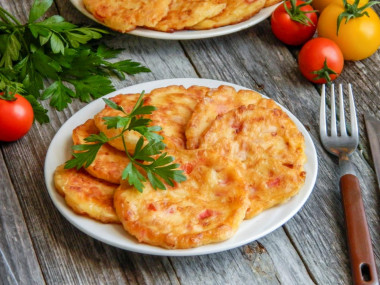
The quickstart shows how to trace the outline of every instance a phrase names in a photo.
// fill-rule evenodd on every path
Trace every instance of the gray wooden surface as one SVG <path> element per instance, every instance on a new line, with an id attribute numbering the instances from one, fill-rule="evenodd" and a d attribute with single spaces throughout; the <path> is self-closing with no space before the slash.
<path id="1" fill-rule="evenodd" d="M 44 182 L 43 170 L 46 151 L 53 136 L 64 122 L 85 104 L 76 102 L 62 113 L 50 109 L 51 124 L 35 125 L 27 136 L 14 143 L 0 143 L 0 284 L 244 284 L 349 284 L 351 280 L 345 237 L 344 220 L 337 183 L 337 160 L 326 152 L 321 146 L 318 135 L 319 87 L 307 82 L 298 71 L 296 57 L 299 49 L 285 47 L 271 33 L 269 19 L 240 33 L 210 39 L 187 41 L 169 41 L 148 39 L 127 35 L 119 35 L 107 39 L 107 45 L 124 49 L 119 59 L 131 58 L 151 68 L 152 72 L 129 77 L 123 82 L 115 80 L 115 86 L 119 88 L 157 79 L 188 77 L 198 77 L 222 80 L 254 89 L 276 100 L 296 115 L 310 132 L 318 153 L 319 173 L 312 195 L 301 210 L 281 228 L 256 241 L 236 249 L 210 255 L 190 257 L 163 257 L 144 255 L 118 249 L 95 240 L 76 229 L 60 215 L 50 200 Z M 353 83 L 360 123 L 361 137 L 360 149 L 353 156 L 359 176 L 378 269 L 380 273 L 380 192 L 375 179 L 373 163 L 368 154 L 369 149 L 362 114 L 367 113 L 380 115 L 380 50 L 370 58 L 359 62 L 346 62 L 344 71 L 337 83 Z M 49 10 L 49 14 L 59 14 L 77 24 L 93 24 L 76 10 L 68 0 L 57 0 L 54 7 Z M 0 0 L 0 5 L 25 22 L 32 0 L 19 1 Z"/>

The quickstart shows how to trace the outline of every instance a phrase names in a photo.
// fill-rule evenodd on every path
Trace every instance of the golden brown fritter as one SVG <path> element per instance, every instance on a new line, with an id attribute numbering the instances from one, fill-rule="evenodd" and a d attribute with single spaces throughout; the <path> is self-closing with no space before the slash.
<path id="1" fill-rule="evenodd" d="M 285 112 L 279 109 L 270 109 L 251 105 L 240 107 L 216 118 L 200 141 L 200 148 L 214 150 L 222 157 L 228 157 L 242 162 L 244 166 L 242 170 L 245 181 L 250 194 L 251 205 L 247 212 L 246 218 L 250 218 L 267 208 L 283 202 L 298 193 L 304 182 L 305 176 L 303 165 L 306 160 L 304 149 L 304 139 L 302 134 Z"/>
<path id="2" fill-rule="evenodd" d="M 173 0 L 169 7 L 169 11 L 167 15 L 152 28 L 152 29 L 167 32 L 172 32 L 177 30 L 181 30 L 195 25 L 200 22 L 208 18 L 213 17 L 217 15 L 223 11 L 226 6 L 226 4 L 219 0 Z"/>
<path id="3" fill-rule="evenodd" d="M 266 0 L 224 0 L 226 3 L 226 8 L 220 13 L 213 17 L 209 17 L 202 21 L 189 28 L 195 30 L 202 30 L 215 28 L 228 25 L 239 23 L 248 19 L 259 12 L 264 6 Z"/>
<path id="4" fill-rule="evenodd" d="M 197 150 L 191 151 L 182 150 L 171 153 L 181 165 L 187 177 L 186 181 L 164 190 L 154 190 L 149 183 L 145 183 L 145 190 L 141 194 L 135 189 L 123 184 L 116 191 L 114 200 L 116 211 L 125 229 L 132 235 L 136 237 L 138 241 L 171 249 L 190 248 L 226 240 L 233 235 L 244 218 L 248 203 L 248 193 L 244 188 L 242 178 L 236 170 L 236 164 L 210 151 Z"/>
<path id="5" fill-rule="evenodd" d="M 195 149 L 199 147 L 199 141 L 202 136 L 207 130 L 216 117 L 243 105 L 255 104 L 256 105 L 268 108 L 281 108 L 272 100 L 263 98 L 259 93 L 251 90 L 244 90 L 236 91 L 233 87 L 222 85 L 219 88 L 210 90 L 206 95 L 196 106 L 187 126 L 186 130 L 187 148 L 190 149 Z"/>
<path id="6" fill-rule="evenodd" d="M 166 16 L 169 10 L 169 6 L 172 0 L 82 0 L 86 8 L 96 19 L 112 29 L 122 32 L 127 32 L 132 30 L 139 26 L 154 27 L 162 18 Z"/>
<path id="7" fill-rule="evenodd" d="M 118 185 L 112 184 L 93 177 L 82 170 L 69 169 L 64 169 L 63 164 L 56 169 L 54 176 L 54 182 L 56 190 L 64 197 L 68 206 L 72 208 L 75 213 L 82 215 L 86 215 L 96 220 L 106 223 L 120 223 L 113 206 L 113 195 Z"/>

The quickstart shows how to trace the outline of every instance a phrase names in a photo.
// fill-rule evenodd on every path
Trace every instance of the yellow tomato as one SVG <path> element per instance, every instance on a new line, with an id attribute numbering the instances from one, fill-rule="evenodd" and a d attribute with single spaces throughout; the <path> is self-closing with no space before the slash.
<path id="1" fill-rule="evenodd" d="M 369 57 L 377 50 L 380 45 L 380 18 L 372 8 L 368 8 L 363 11 L 368 13 L 368 15 L 352 18 L 346 23 L 346 17 L 343 17 L 339 27 L 339 31 L 337 35 L 337 20 L 339 15 L 346 11 L 343 5 L 343 1 L 335 1 L 324 9 L 319 18 L 317 29 L 319 37 L 324 37 L 333 40 L 340 48 L 346 60 L 360 60 Z M 367 1 L 360 1 L 359 8 L 366 4 Z"/>

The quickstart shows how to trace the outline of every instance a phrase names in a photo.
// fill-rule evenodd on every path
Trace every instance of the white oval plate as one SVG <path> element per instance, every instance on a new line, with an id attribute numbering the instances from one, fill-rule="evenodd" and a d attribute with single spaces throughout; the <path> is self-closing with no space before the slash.
<path id="1" fill-rule="evenodd" d="M 258 13 L 249 19 L 243 22 L 236 24 L 208 30 L 202 30 L 192 31 L 188 30 L 178 31 L 172 33 L 168 33 L 141 28 L 137 28 L 127 34 L 150 38 L 170 40 L 182 40 L 199 39 L 215 37 L 225 35 L 243 30 L 255 25 L 268 18 L 279 4 L 277 4 L 269 7 L 264 8 Z M 83 4 L 83 0 L 70 0 L 73 5 L 83 14 L 89 18 L 101 24 L 104 24 L 99 21 L 90 13 L 86 9 Z"/>
<path id="2" fill-rule="evenodd" d="M 313 143 L 307 131 L 297 118 L 284 108 L 288 114 L 303 134 L 305 139 L 307 161 L 305 165 L 306 177 L 305 183 L 298 194 L 287 202 L 265 211 L 252 219 L 243 221 L 235 235 L 229 240 L 192 249 L 182 249 L 170 250 L 137 242 L 135 238 L 125 232 L 121 225 L 109 224 L 104 224 L 83 216 L 75 214 L 65 203 L 64 199 L 54 189 L 53 175 L 56 167 L 62 164 L 71 157 L 72 136 L 72 130 L 103 109 L 106 103 L 101 99 L 97 99 L 80 110 L 64 123 L 52 140 L 46 155 L 45 166 L 45 180 L 49 194 L 54 204 L 63 216 L 71 223 L 80 230 L 94 238 L 110 245 L 127 250 L 147 254 L 167 256 L 190 256 L 214 253 L 238 247 L 258 239 L 280 227 L 299 211 L 308 198 L 315 184 L 318 168 L 316 151 Z M 215 88 L 221 85 L 229 85 L 238 90 L 247 88 L 221 81 L 195 78 L 180 78 L 178 79 L 170 79 L 148 82 L 124 88 L 109 94 L 103 97 L 112 97 L 119 94 L 138 93 L 142 91 L 149 92 L 153 89 L 171 85 L 182 85 L 186 87 L 198 85 Z"/>

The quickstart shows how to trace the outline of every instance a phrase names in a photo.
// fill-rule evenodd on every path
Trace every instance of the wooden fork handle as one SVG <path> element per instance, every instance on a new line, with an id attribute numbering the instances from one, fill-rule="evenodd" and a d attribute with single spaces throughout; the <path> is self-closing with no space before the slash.
<path id="1" fill-rule="evenodd" d="M 351 174 L 346 174 L 340 178 L 340 186 L 345 216 L 347 240 L 348 240 L 349 252 L 353 281 L 353 285 L 379 285 L 378 280 L 372 246 L 363 204 L 358 178 Z"/>

